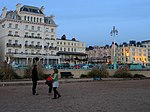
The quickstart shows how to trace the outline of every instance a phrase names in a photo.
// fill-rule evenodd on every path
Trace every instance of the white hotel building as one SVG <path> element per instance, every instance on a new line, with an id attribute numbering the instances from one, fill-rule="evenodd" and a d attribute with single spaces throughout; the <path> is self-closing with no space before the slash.
<path id="1" fill-rule="evenodd" d="M 61 63 L 60 60 L 61 56 L 57 55 L 57 52 L 60 51 L 57 46 L 56 31 L 57 26 L 54 21 L 54 16 L 52 16 L 46 17 L 44 13 L 44 8 L 43 6 L 40 8 L 32 6 L 26 6 L 28 5 L 21 6 L 21 4 L 17 4 L 16 6 L 16 10 L 14 11 L 7 11 L 7 9 L 5 6 L 2 10 L 2 13 L 0 19 L 0 48 L 1 48 L 0 52 L 0 56 L 2 61 L 7 60 L 5 61 L 9 62 L 11 56 L 12 57 L 14 58 L 16 63 L 21 64 L 27 64 L 34 61 L 34 59 L 38 59 L 40 60 L 42 64 L 52 64 Z M 85 48 L 84 51 L 82 52 L 85 52 Z"/>

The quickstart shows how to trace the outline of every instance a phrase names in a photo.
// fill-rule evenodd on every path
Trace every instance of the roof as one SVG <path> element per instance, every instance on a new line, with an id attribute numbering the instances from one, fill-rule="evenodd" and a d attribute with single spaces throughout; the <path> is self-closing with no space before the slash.
<path id="1" fill-rule="evenodd" d="M 21 10 L 19 11 L 22 11 L 34 13 L 39 14 L 43 14 L 43 12 L 37 7 L 25 5 L 19 9 Z"/>

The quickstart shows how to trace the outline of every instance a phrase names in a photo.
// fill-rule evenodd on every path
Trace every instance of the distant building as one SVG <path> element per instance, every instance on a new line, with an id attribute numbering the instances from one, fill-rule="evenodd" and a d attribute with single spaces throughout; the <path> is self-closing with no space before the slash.
<path id="1" fill-rule="evenodd" d="M 148 51 L 145 45 L 143 45 L 139 42 L 133 41 L 129 41 L 129 43 L 124 43 L 118 46 L 117 51 L 117 55 L 116 53 L 117 57 L 117 63 L 120 64 L 124 63 L 131 64 L 131 63 L 135 64 L 139 64 L 146 65 L 148 62 Z"/>
<path id="2" fill-rule="evenodd" d="M 144 40 L 146 41 L 141 41 L 141 44 L 146 46 L 148 50 L 148 60 L 150 64 L 150 40 Z"/>
<path id="3" fill-rule="evenodd" d="M 72 40 L 66 39 L 66 36 L 64 35 L 60 38 L 62 39 L 57 38 L 57 49 L 58 47 L 57 51 L 58 49 L 57 55 L 59 55 L 61 57 L 60 60 L 61 63 L 65 63 L 78 64 L 87 63 L 87 54 L 85 52 L 86 47 L 86 43 L 82 42 L 79 41 L 74 38 L 70 39 Z"/>
<path id="4" fill-rule="evenodd" d="M 86 52 L 88 55 L 88 63 L 95 64 L 107 63 L 111 63 L 111 47 L 108 45 L 104 46 L 88 46 L 90 47 L 86 48 Z"/>

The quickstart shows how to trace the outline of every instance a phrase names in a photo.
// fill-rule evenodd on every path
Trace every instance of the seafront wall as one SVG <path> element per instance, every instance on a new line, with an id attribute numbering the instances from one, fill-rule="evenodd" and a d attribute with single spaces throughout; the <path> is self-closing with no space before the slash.
<path id="1" fill-rule="evenodd" d="M 80 78 L 81 74 L 86 74 L 92 70 L 89 69 L 60 69 L 59 71 L 59 75 L 61 71 L 62 72 L 71 72 L 74 76 L 74 78 Z M 131 74 L 135 75 L 133 74 L 142 74 L 147 77 L 150 77 L 150 71 L 146 71 L 142 70 L 143 71 L 139 70 L 141 71 L 131 71 L 130 70 Z M 26 74 L 26 71 L 21 69 L 15 70 L 15 72 L 20 76 L 22 76 Z M 43 69 L 43 73 L 46 74 L 52 74 L 53 72 L 53 70 L 45 69 Z M 115 72 L 115 70 L 111 70 L 109 69 L 108 71 L 110 76 L 112 76 Z M 60 77 L 60 75 L 58 76 Z"/>

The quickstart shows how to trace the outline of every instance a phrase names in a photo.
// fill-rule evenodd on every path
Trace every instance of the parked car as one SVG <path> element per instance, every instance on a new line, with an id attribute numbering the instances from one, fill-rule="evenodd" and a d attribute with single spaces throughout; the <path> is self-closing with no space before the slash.
<path id="1" fill-rule="evenodd" d="M 71 67 L 74 69 L 80 69 L 81 67 L 81 66 L 77 64 Z"/>
<path id="2" fill-rule="evenodd" d="M 86 64 L 81 67 L 84 69 L 88 69 L 93 68 L 93 65 L 87 64 Z"/>

